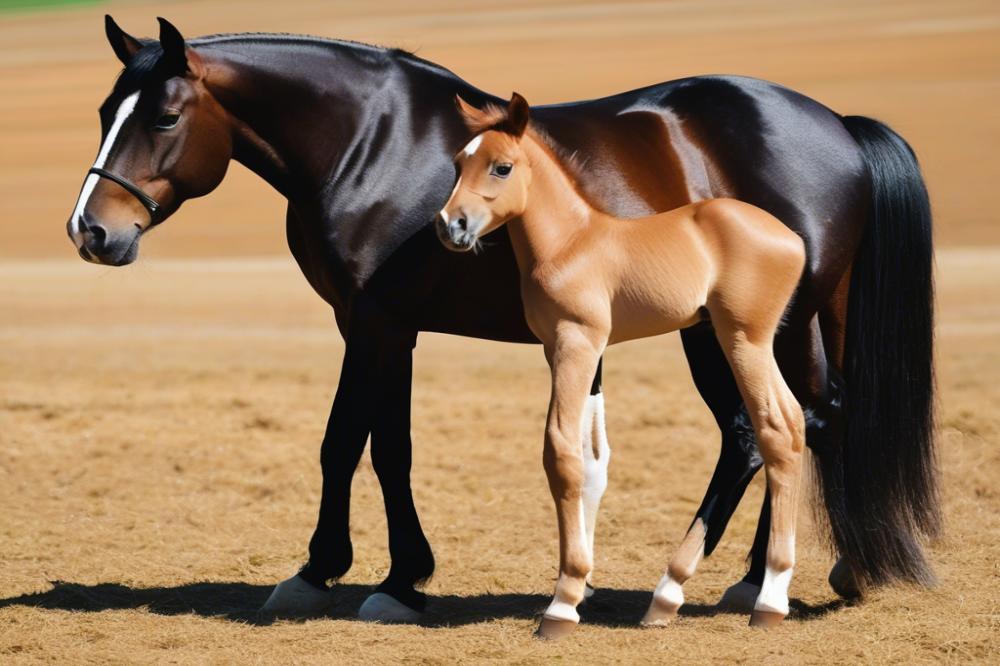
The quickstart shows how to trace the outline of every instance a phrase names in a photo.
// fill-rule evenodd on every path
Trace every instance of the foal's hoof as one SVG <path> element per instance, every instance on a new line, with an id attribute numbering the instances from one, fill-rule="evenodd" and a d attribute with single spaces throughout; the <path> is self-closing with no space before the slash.
<path id="1" fill-rule="evenodd" d="M 779 624 L 784 620 L 785 615 L 781 613 L 773 611 L 754 609 L 750 617 L 749 626 L 754 627 L 769 628 Z"/>
<path id="2" fill-rule="evenodd" d="M 412 624 L 420 621 L 422 614 L 400 602 L 390 595 L 380 592 L 376 592 L 368 597 L 359 609 L 358 616 L 362 621 L 392 624 Z"/>
<path id="3" fill-rule="evenodd" d="M 589 582 L 585 583 L 584 596 L 584 601 L 586 601 L 593 597 L 595 593 L 595 589 Z"/>
<path id="4" fill-rule="evenodd" d="M 745 581 L 740 581 L 727 589 L 719 601 L 716 606 L 719 609 L 740 613 L 749 613 L 753 611 L 757 598 L 761 592 L 761 587 Z"/>
<path id="5" fill-rule="evenodd" d="M 654 595 L 650 605 L 646 613 L 640 622 L 641 626 L 648 628 L 661 627 L 668 625 L 676 619 L 681 604 L 671 602 L 661 597 Z"/>
<path id="6" fill-rule="evenodd" d="M 845 599 L 856 599 L 862 597 L 860 589 L 850 567 L 843 558 L 840 558 L 831 569 L 828 579 L 828 581 L 833 590 L 841 597 Z"/>
<path id="7" fill-rule="evenodd" d="M 330 590 L 322 590 L 305 581 L 301 576 L 297 575 L 281 582 L 276 586 L 267 600 L 260 610 L 261 612 L 283 617 L 304 617 L 319 614 L 328 608 L 332 602 L 332 596 Z"/>
<path id="8" fill-rule="evenodd" d="M 548 617 L 543 616 L 540 624 L 535 633 L 536 637 L 543 640 L 557 640 L 566 636 L 574 631 L 578 623 L 573 621 Z"/>

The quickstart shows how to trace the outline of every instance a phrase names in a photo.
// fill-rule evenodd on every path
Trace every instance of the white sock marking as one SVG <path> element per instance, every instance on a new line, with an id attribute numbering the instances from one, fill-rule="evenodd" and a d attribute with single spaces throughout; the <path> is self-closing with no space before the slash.
<path id="1" fill-rule="evenodd" d="M 135 92 L 123 100 L 116 112 L 114 121 L 102 145 L 93 167 L 102 169 L 112 149 L 123 124 L 133 112 L 140 96 L 140 92 Z M 99 180 L 99 176 L 92 174 L 88 174 L 80 193 L 77 204 L 70 219 L 70 231 L 75 234 L 78 230 L 78 222 L 91 195 Z"/>
<path id="2" fill-rule="evenodd" d="M 654 591 L 654 596 L 669 605 L 675 606 L 679 608 L 684 603 L 684 596 L 681 584 L 673 580 L 671 576 L 667 572 L 661 579 Z"/>
<path id="3" fill-rule="evenodd" d="M 558 582 L 557 580 L 556 591 L 552 601 L 544 614 L 545 617 L 561 620 L 565 620 L 578 623 L 580 618 L 575 606 L 564 599 L 559 595 L 560 587 L 559 583 L 563 577 L 561 573 Z"/>
<path id="4" fill-rule="evenodd" d="M 584 467 L 584 479 L 582 495 L 586 536 L 586 543 L 593 558 L 595 536 L 596 518 L 600 502 L 607 486 L 607 478 L 610 450 L 606 434 L 603 393 L 588 396 L 585 406 L 581 431 Z M 594 456 L 595 440 L 597 444 L 598 457 Z"/>
<path id="5" fill-rule="evenodd" d="M 759 595 L 754 606 L 755 610 L 775 612 L 785 615 L 789 613 L 788 592 L 793 572 L 791 567 L 778 573 L 767 566 L 765 573 L 763 584 Z"/>

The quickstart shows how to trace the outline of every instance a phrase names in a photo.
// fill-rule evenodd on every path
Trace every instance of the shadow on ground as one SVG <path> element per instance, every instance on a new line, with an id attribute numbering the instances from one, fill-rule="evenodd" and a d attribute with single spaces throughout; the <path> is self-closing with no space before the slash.
<path id="1" fill-rule="evenodd" d="M 163 615 L 193 614 L 264 626 L 275 622 L 275 618 L 257 611 L 270 594 L 272 587 L 235 582 L 197 582 L 171 587 L 137 588 L 111 583 L 88 585 L 54 580 L 52 590 L 0 599 L 0 609 L 18 606 L 85 612 L 146 608 L 150 612 Z M 504 618 L 529 619 L 539 617 L 551 599 L 546 594 L 508 593 L 465 596 L 449 595 L 430 598 L 426 615 L 420 624 L 429 627 L 457 626 Z M 651 592 L 644 590 L 600 589 L 595 596 L 580 608 L 583 623 L 604 626 L 636 626 L 648 606 Z M 342 620 L 357 620 L 357 610 L 373 589 L 370 585 L 338 584 L 331 595 L 332 605 L 321 617 Z M 837 600 L 814 606 L 793 599 L 790 620 L 809 620 L 819 618 L 844 606 L 845 601 Z M 681 617 L 706 617 L 732 612 L 712 605 L 686 604 L 681 610 Z"/>

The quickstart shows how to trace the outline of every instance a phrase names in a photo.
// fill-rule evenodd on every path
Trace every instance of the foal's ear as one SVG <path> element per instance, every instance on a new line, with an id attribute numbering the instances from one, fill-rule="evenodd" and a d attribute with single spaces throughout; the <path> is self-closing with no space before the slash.
<path id="1" fill-rule="evenodd" d="M 197 78 L 202 78 L 204 71 L 203 63 L 194 51 L 188 48 L 183 37 L 177 28 L 166 19 L 159 17 L 157 19 L 160 25 L 160 35 L 159 40 L 164 53 L 161 62 L 165 74 L 172 76 L 180 76 L 190 72 Z"/>
<path id="2" fill-rule="evenodd" d="M 460 95 L 456 94 L 455 99 L 459 112 L 467 128 L 475 133 L 483 132 L 486 115 L 484 111 L 466 102 Z"/>
<path id="3" fill-rule="evenodd" d="M 520 138 L 524 133 L 530 118 L 530 110 L 526 99 L 517 92 L 513 92 L 507 108 L 506 130 L 513 135 Z"/>
<path id="4" fill-rule="evenodd" d="M 126 65 L 137 52 L 142 49 L 143 45 L 140 41 L 124 32 L 110 15 L 105 15 L 105 30 L 108 41 L 115 54 L 122 63 Z"/>

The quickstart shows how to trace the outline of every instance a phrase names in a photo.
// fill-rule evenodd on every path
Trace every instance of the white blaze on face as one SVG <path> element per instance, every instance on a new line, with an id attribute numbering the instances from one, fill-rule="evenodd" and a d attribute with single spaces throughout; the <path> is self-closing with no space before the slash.
<path id="1" fill-rule="evenodd" d="M 113 123 L 102 145 L 93 167 L 102 169 L 115 143 L 117 136 L 126 120 L 133 113 L 141 93 L 137 91 L 124 99 L 117 110 Z M 75 234 L 78 230 L 78 221 L 82 215 L 90 196 L 99 180 L 99 176 L 92 174 L 88 174 L 81 190 L 77 203 L 70 220 L 70 231 Z"/>

